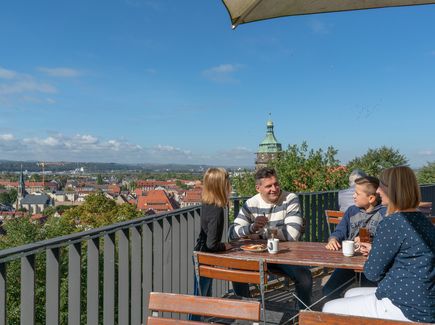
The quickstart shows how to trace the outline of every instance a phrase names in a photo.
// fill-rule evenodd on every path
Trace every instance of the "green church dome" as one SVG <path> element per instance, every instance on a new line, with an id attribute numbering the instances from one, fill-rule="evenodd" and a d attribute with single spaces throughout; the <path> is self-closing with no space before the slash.
<path id="1" fill-rule="evenodd" d="M 266 136 L 262 142 L 260 143 L 258 152 L 261 153 L 275 153 L 280 152 L 282 151 L 282 147 L 280 143 L 279 144 L 274 134 L 273 127 L 273 122 L 269 119 L 266 124 L 267 128 L 267 131 Z"/>

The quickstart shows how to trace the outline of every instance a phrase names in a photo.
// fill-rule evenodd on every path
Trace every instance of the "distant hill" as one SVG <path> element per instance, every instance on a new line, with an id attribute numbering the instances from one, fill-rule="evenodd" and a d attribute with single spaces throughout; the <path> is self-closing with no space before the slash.
<path id="1" fill-rule="evenodd" d="M 129 164 L 109 163 L 87 162 L 47 162 L 45 166 L 45 171 L 50 171 L 54 173 L 71 171 L 83 169 L 84 173 L 106 173 L 114 171 L 127 171 L 150 172 L 202 172 L 211 166 L 203 165 L 168 164 Z M 21 170 L 21 165 L 23 170 L 27 170 L 29 172 L 41 172 L 42 168 L 37 161 L 16 161 L 0 160 L 0 172 L 17 172 Z M 238 169 L 239 167 L 235 166 L 236 167 L 226 167 L 229 169 Z M 250 167 L 240 167 L 245 168 L 249 168 Z"/>

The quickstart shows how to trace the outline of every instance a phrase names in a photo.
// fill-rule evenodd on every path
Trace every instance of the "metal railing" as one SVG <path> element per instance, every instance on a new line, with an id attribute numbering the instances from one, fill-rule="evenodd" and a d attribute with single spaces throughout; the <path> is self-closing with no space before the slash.
<path id="1" fill-rule="evenodd" d="M 8 289 L 7 277 L 8 265 L 19 260 L 21 285 L 20 292 L 20 324 L 35 324 L 35 307 L 45 303 L 45 316 L 42 323 L 57 325 L 62 323 L 60 315 L 60 303 L 61 282 L 67 282 L 67 324 L 146 324 L 149 291 L 159 291 L 192 294 L 194 278 L 192 255 L 195 240 L 199 234 L 201 206 L 195 206 L 168 213 L 145 217 L 104 227 L 0 251 L 0 324 L 8 324 L 8 305 L 7 301 Z M 215 296 L 221 296 L 228 291 L 228 284 L 218 281 L 214 287 Z M 45 301 L 35 301 L 36 292 L 45 288 Z M 36 259 L 45 259 L 45 270 L 37 270 Z M 67 258 L 67 270 L 63 272 L 61 266 L 62 258 Z M 40 277 L 46 280 L 41 284 Z"/>

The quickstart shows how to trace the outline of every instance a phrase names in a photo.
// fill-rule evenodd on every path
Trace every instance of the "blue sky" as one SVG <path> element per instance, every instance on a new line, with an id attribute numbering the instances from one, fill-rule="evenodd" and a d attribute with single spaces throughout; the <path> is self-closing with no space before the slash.
<path id="1" fill-rule="evenodd" d="M 242 25 L 231 31 L 229 16 L 219 0 L 170 1 L 166 0 L 126 0 L 26 1 L 18 0 L 0 2 L 0 159 L 60 161 L 90 161 L 136 163 L 186 163 L 220 165 L 254 165 L 254 153 L 264 136 L 270 112 L 275 125 L 275 134 L 284 147 L 306 141 L 312 149 L 334 147 L 339 151 L 337 157 L 343 163 L 383 145 L 398 149 L 415 168 L 435 159 L 435 5 L 420 6 L 289 17 Z"/>

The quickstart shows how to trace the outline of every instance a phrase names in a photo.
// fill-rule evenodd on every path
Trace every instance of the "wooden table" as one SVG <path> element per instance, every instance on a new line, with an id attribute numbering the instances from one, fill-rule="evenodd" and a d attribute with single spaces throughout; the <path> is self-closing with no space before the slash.
<path id="1" fill-rule="evenodd" d="M 364 264 L 367 258 L 359 254 L 349 257 L 343 256 L 342 251 L 330 251 L 325 248 L 326 243 L 310 242 L 279 242 L 279 252 L 276 254 L 271 254 L 267 252 L 252 252 L 244 251 L 239 248 L 242 245 L 253 243 L 265 243 L 265 241 L 238 241 L 231 243 L 236 247 L 228 251 L 216 253 L 212 253 L 238 259 L 252 259 L 256 260 L 263 259 L 266 263 L 275 264 L 300 265 L 309 266 L 319 266 L 331 268 L 337 268 L 352 269 L 356 271 L 363 271 Z M 212 254 L 202 252 L 199 254 Z"/>

